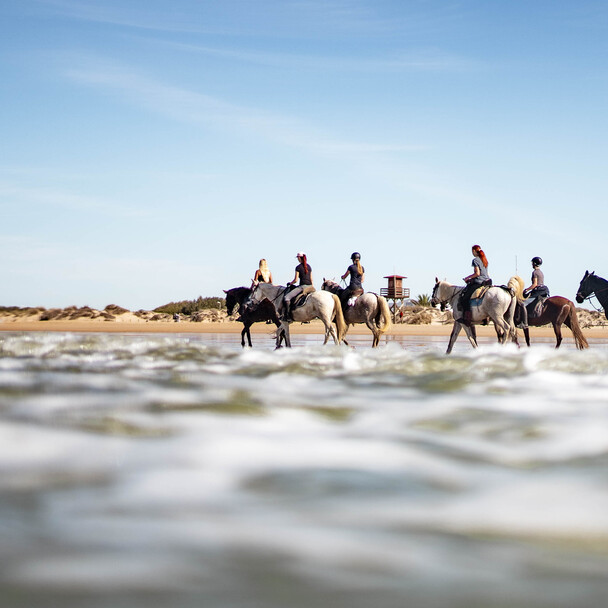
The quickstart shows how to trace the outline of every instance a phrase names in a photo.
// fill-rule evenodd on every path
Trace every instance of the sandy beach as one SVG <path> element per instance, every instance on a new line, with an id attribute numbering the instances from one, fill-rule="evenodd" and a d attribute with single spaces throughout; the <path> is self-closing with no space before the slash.
<path id="1" fill-rule="evenodd" d="M 240 334 L 243 326 L 240 322 L 233 321 L 201 322 L 189 322 L 126 320 L 105 321 L 101 320 L 61 320 L 57 321 L 19 320 L 0 318 L 0 331 L 21 332 L 68 332 L 85 333 L 90 332 L 119 333 L 200 333 L 204 334 L 219 333 L 231 333 Z M 409 324 L 394 324 L 386 335 L 402 336 L 449 336 L 453 324 L 432 323 L 419 325 Z M 293 334 L 323 334 L 323 325 L 319 320 L 304 324 L 293 323 L 290 329 Z M 587 338 L 608 339 L 608 326 L 584 327 L 583 332 Z M 554 335 L 552 326 L 530 328 L 531 340 L 535 337 L 550 337 Z M 259 323 L 252 326 L 251 332 L 257 334 L 272 334 L 275 326 Z M 363 325 L 356 325 L 349 328 L 349 334 L 362 335 L 369 334 L 371 340 L 371 332 Z M 495 332 L 492 326 L 477 326 L 477 333 L 481 336 L 494 336 Z M 564 326 L 563 334 L 566 339 L 572 336 L 570 330 Z M 520 329 L 520 334 L 523 340 L 523 334 Z"/>

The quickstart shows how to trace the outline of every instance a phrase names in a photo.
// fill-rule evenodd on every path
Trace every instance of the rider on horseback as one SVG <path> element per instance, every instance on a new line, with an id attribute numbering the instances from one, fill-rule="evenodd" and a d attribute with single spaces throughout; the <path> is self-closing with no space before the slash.
<path id="1" fill-rule="evenodd" d="M 314 292 L 315 290 L 313 283 L 311 266 L 307 262 L 307 255 L 303 252 L 298 252 L 296 256 L 299 262 L 295 269 L 294 279 L 288 284 L 283 301 L 283 310 L 281 318 L 285 321 L 291 320 L 291 314 L 298 296 Z M 299 280 L 299 286 L 294 285 Z"/>
<path id="2" fill-rule="evenodd" d="M 350 282 L 348 286 L 341 295 L 341 301 L 344 310 L 346 307 L 346 303 L 351 306 L 355 303 L 356 297 L 364 293 L 362 286 L 365 271 L 360 262 L 361 257 L 359 252 L 352 252 L 351 259 L 352 263 L 341 277 L 344 281 L 350 274 Z"/>
<path id="3" fill-rule="evenodd" d="M 524 290 L 523 294 L 527 299 L 525 302 L 529 317 L 537 314 L 538 309 L 542 308 L 542 304 L 550 295 L 548 287 L 544 283 L 544 273 L 539 269 L 543 262 L 541 258 L 536 255 L 531 261 L 533 269 L 530 286 Z"/>
<path id="4" fill-rule="evenodd" d="M 472 324 L 472 313 L 470 307 L 470 297 L 477 288 L 481 286 L 492 286 L 492 281 L 488 273 L 488 261 L 484 252 L 479 245 L 473 245 L 472 250 L 473 257 L 472 264 L 474 272 L 463 279 L 467 284 L 460 296 L 459 302 L 459 306 L 462 311 L 462 317 L 456 321 L 468 326 Z"/>

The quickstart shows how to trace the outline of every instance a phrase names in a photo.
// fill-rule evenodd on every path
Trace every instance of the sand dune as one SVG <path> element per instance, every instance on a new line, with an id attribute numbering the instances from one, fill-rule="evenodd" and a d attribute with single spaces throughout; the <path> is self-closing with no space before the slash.
<path id="1" fill-rule="evenodd" d="M 180 316 L 180 321 L 176 322 L 171 315 L 141 310 L 133 312 L 116 305 L 109 305 L 103 311 L 88 307 L 57 309 L 5 307 L 0 309 L 0 331 L 60 331 L 83 332 L 106 332 L 193 333 L 240 333 L 243 324 L 236 321 L 237 316 L 228 316 L 225 310 L 213 309 L 199 311 L 191 317 Z M 452 327 L 452 316 L 450 312 L 443 313 L 436 309 L 417 307 L 407 309 L 389 331 L 387 335 L 449 335 Z M 577 309 L 580 324 L 589 338 L 608 338 L 608 323 L 602 313 L 583 309 Z M 293 323 L 291 331 L 297 333 L 323 333 L 323 324 L 317 320 L 307 324 Z M 251 327 L 254 333 L 274 333 L 274 325 L 259 323 Z M 549 326 L 531 329 L 531 336 L 553 336 L 553 329 Z M 355 325 L 348 332 L 352 334 L 366 334 L 371 332 L 363 325 Z M 494 335 L 493 326 L 484 327 L 478 326 L 477 331 L 479 335 Z M 569 336 L 569 330 L 564 327 L 564 335 Z"/>

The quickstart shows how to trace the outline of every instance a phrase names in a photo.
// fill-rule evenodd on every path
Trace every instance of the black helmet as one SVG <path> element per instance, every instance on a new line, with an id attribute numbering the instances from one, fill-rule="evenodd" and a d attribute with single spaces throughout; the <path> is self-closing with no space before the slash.
<path id="1" fill-rule="evenodd" d="M 360 253 L 358 252 L 353 252 L 351 256 L 351 260 L 360 259 L 361 257 Z"/>
<path id="2" fill-rule="evenodd" d="M 543 262 L 541 258 L 537 256 L 533 258 L 532 259 L 531 261 L 534 266 L 538 266 L 542 265 Z"/>

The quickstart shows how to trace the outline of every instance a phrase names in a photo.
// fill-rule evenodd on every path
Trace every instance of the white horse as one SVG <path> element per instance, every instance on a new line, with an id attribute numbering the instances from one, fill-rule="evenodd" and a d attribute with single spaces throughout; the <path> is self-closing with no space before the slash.
<path id="1" fill-rule="evenodd" d="M 337 296 L 325 291 L 316 291 L 309 294 L 304 304 L 295 308 L 292 312 L 293 321 L 306 322 L 318 318 L 322 321 L 325 327 L 325 337 L 324 344 L 326 344 L 331 336 L 337 345 L 341 342 L 346 331 L 346 326 L 340 302 Z M 273 304 L 279 317 L 283 311 L 283 297 L 287 287 L 264 283 L 259 283 L 254 289 L 249 299 L 250 303 L 259 303 L 266 299 Z M 277 348 L 279 347 L 281 336 L 285 339 L 286 346 L 291 347 L 289 328 L 290 321 L 281 320 L 281 327 L 277 333 Z M 332 323 L 335 319 L 337 333 L 333 328 Z"/>
<path id="2" fill-rule="evenodd" d="M 355 304 L 347 307 L 344 311 L 344 318 L 347 325 L 347 331 L 350 325 L 358 323 L 365 323 L 372 332 L 373 336 L 372 347 L 378 347 L 381 336 L 391 327 L 391 313 L 387 302 L 384 297 L 371 292 L 367 292 L 357 297 Z M 337 295 L 339 298 L 345 290 L 338 284 L 328 279 L 324 279 L 322 289 Z"/>
<path id="3" fill-rule="evenodd" d="M 513 322 L 515 310 L 517 304 L 516 293 L 517 286 L 516 278 L 512 277 L 509 281 L 507 288 L 495 286 L 489 287 L 483 296 L 479 305 L 471 306 L 472 318 L 471 326 L 464 325 L 456 320 L 462 318 L 463 314 L 459 301 L 461 293 L 465 288 L 461 286 L 456 286 L 437 279 L 432 293 L 431 302 L 433 306 L 440 304 L 443 311 L 448 303 L 451 306 L 455 320 L 446 353 L 450 354 L 462 327 L 464 327 L 467 336 L 472 346 L 478 347 L 474 325 L 490 319 L 494 322 L 499 343 L 504 343 L 509 336 L 517 344 L 517 331 Z"/>

